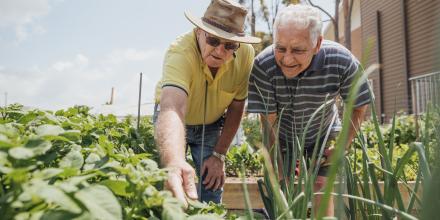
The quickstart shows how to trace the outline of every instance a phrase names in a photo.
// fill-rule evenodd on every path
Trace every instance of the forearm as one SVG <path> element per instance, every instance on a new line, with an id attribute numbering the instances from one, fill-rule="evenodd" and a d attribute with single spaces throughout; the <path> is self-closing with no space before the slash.
<path id="1" fill-rule="evenodd" d="M 156 126 L 155 139 L 159 148 L 161 164 L 165 166 L 173 162 L 178 162 L 185 161 L 185 122 L 184 122 L 186 111 L 186 101 L 187 95 L 183 90 L 173 87 L 166 87 L 162 89 L 161 103 L 160 105 L 161 109 Z"/>
<path id="2" fill-rule="evenodd" d="M 226 154 L 231 143 L 240 125 L 241 119 L 243 114 L 245 101 L 233 101 L 229 107 L 226 113 L 224 127 L 223 126 L 222 132 L 214 149 L 217 153 Z"/>
<path id="3" fill-rule="evenodd" d="M 347 144 L 346 146 L 346 150 L 349 150 L 353 139 L 355 138 L 357 130 L 358 132 L 361 125 L 364 120 L 365 114 L 368 107 L 368 105 L 364 105 L 354 109 L 351 118 L 351 122 L 349 131 Z"/>
<path id="4" fill-rule="evenodd" d="M 269 115 L 264 114 L 260 114 L 261 133 L 262 133 L 263 141 L 264 145 L 269 151 L 274 144 L 275 142 L 275 133 L 273 128 L 276 120 L 276 114 L 267 114 Z"/>
<path id="5" fill-rule="evenodd" d="M 159 147 L 160 154 L 160 158 L 162 165 L 168 164 L 172 161 L 179 160 L 185 160 L 185 131 L 184 124 L 181 117 L 174 111 L 167 110 L 169 111 L 161 111 L 159 115 L 157 124 L 156 129 L 156 141 Z"/>
<path id="6" fill-rule="evenodd" d="M 272 163 L 275 168 L 275 164 L 274 161 L 278 162 L 276 164 L 278 168 L 278 177 L 279 181 L 284 179 L 283 172 L 283 164 L 282 155 L 278 154 L 277 153 L 278 156 L 276 160 L 274 158 L 274 154 L 272 150 L 276 140 L 275 139 L 275 133 L 274 128 L 276 121 L 277 116 L 274 112 L 270 114 L 260 114 L 261 131 L 263 136 L 263 142 L 266 148 L 269 152 Z"/>

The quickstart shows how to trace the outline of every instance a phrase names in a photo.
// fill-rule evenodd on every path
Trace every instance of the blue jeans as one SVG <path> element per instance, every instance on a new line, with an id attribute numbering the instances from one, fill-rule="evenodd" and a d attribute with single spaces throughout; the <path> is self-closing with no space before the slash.
<path id="1" fill-rule="evenodd" d="M 205 125 L 204 146 L 202 153 L 202 139 L 203 125 L 186 125 L 186 140 L 187 144 L 190 148 L 191 154 L 199 181 L 197 188 L 200 201 L 207 202 L 211 201 L 215 203 L 221 203 L 223 188 L 219 189 L 215 191 L 204 188 L 206 187 L 201 183 L 204 181 L 206 174 L 202 177 L 200 182 L 200 175 L 201 161 L 205 160 L 212 155 L 212 153 L 220 135 L 223 127 L 224 118 L 222 117 L 215 122 L 211 124 Z M 159 110 L 156 104 L 153 117 L 153 122 L 155 125 L 159 111 Z"/>

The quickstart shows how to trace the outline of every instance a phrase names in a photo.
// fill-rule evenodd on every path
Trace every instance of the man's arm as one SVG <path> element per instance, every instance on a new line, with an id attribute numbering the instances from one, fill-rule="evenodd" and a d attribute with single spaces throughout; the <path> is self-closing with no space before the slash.
<path id="1" fill-rule="evenodd" d="M 368 107 L 368 104 L 361 106 L 353 109 L 353 112 L 351 118 L 351 122 L 349 131 L 348 140 L 346 147 L 345 148 L 347 152 L 350 148 L 352 141 L 356 135 L 356 132 L 360 130 L 359 129 L 361 125 L 364 120 L 366 111 Z"/>
<path id="2" fill-rule="evenodd" d="M 169 173 L 169 177 L 166 183 L 166 187 L 181 201 L 187 206 L 186 196 L 192 199 L 197 199 L 197 193 L 194 181 L 195 175 L 195 170 L 185 161 L 185 132 L 184 121 L 186 110 L 187 95 L 182 89 L 173 87 L 164 87 L 162 90 L 160 107 L 160 111 L 156 127 L 155 138 L 159 147 L 161 163 L 163 167 L 170 169 Z"/>
<path id="3" fill-rule="evenodd" d="M 260 118 L 261 130 L 263 138 L 267 138 L 269 139 L 264 142 L 265 146 L 269 151 L 275 142 L 275 133 L 273 128 L 275 124 L 277 115 L 276 113 L 271 113 L 269 114 L 260 114 Z"/>
<path id="4" fill-rule="evenodd" d="M 268 114 L 260 114 L 261 131 L 263 136 L 263 139 L 268 137 L 268 140 L 264 141 L 263 141 L 267 150 L 270 152 L 275 143 L 275 133 L 274 129 L 273 129 L 276 123 L 277 118 L 277 114 L 275 113 L 270 113 Z M 278 178 L 280 181 L 284 179 L 283 172 L 283 166 L 282 155 L 278 154 L 277 164 L 278 168 Z M 275 161 L 273 157 L 275 155 L 272 153 L 270 154 L 272 162 L 274 165 L 273 161 Z"/>
<path id="5" fill-rule="evenodd" d="M 364 120 L 365 114 L 368 107 L 368 104 L 358 107 L 353 109 L 353 112 L 351 118 L 351 122 L 349 130 L 348 139 L 347 143 L 345 147 L 345 151 L 346 153 L 350 150 L 351 144 L 353 140 L 356 135 L 356 132 L 360 130 L 359 129 L 361 125 Z M 330 149 L 325 149 L 324 154 L 325 155 L 326 155 L 328 159 L 327 161 L 331 161 L 331 155 L 333 154 L 334 148 L 328 148 Z"/>
<path id="6" fill-rule="evenodd" d="M 238 101 L 234 100 L 228 107 L 226 113 L 224 126 L 222 132 L 214 149 L 215 152 L 225 155 L 240 125 L 240 122 L 243 114 L 245 101 Z M 201 176 L 208 172 L 203 184 L 205 184 L 207 189 L 211 189 L 216 190 L 220 188 L 224 185 L 225 181 L 225 164 L 218 157 L 211 156 L 203 163 Z"/>

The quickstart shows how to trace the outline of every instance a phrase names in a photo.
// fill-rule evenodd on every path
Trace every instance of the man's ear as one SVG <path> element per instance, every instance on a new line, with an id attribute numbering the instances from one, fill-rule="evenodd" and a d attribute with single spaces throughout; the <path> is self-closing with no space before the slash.
<path id="1" fill-rule="evenodd" d="M 202 32 L 203 30 L 197 27 L 195 30 L 197 36 L 201 34 L 202 34 Z"/>
<path id="2" fill-rule="evenodd" d="M 314 54 L 317 54 L 319 52 L 322 42 L 323 38 L 322 35 L 320 35 L 317 40 L 316 46 L 315 46 L 314 50 Z"/>

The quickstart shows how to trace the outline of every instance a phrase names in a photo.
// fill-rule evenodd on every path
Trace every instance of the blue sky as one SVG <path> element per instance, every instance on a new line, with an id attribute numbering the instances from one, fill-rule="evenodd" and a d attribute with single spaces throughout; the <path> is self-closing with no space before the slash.
<path id="1" fill-rule="evenodd" d="M 130 107 L 137 104 L 139 72 L 144 72 L 142 103 L 152 102 L 154 94 L 154 85 L 160 79 L 163 54 L 169 44 L 180 34 L 190 30 L 193 26 L 185 18 L 183 13 L 186 9 L 201 17 L 210 0 L 162 1 L 140 0 L 0 0 L 0 103 L 4 105 L 4 94 L 8 93 L 8 103 L 19 103 L 29 106 L 53 110 L 80 104 L 88 105 L 97 108 L 109 100 L 111 88 L 115 86 L 115 105 Z M 328 5 L 331 0 L 320 0 Z"/>

